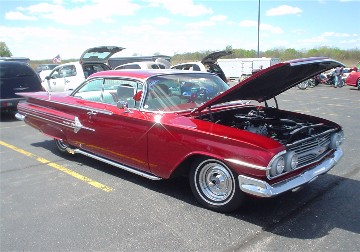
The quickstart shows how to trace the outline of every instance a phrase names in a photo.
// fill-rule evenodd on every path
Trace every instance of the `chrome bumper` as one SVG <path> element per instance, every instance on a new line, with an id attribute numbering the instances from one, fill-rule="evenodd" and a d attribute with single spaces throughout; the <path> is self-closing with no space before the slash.
<path id="1" fill-rule="evenodd" d="M 25 117 L 25 116 L 19 113 L 16 113 L 15 115 L 16 119 L 23 121 L 24 121 Z"/>
<path id="2" fill-rule="evenodd" d="M 244 192 L 253 195 L 261 197 L 272 197 L 301 186 L 302 185 L 312 182 L 314 180 L 320 175 L 327 173 L 330 169 L 336 165 L 338 161 L 342 158 L 343 152 L 341 148 L 338 148 L 334 153 L 332 157 L 326 160 L 320 164 L 309 170 L 308 170 L 297 176 L 275 184 L 271 185 L 264 181 L 241 175 L 238 176 L 239 184 L 240 189 Z"/>

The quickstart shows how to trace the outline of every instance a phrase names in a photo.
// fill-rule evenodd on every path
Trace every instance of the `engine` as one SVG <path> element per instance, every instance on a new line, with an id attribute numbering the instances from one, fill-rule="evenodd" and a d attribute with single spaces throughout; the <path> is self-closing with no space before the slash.
<path id="1" fill-rule="evenodd" d="M 263 108 L 259 109 L 253 106 L 252 109 L 242 109 L 235 111 L 231 111 L 215 113 L 210 116 L 211 120 L 216 123 L 225 125 L 268 137 L 280 142 L 285 145 L 302 139 L 316 135 L 329 129 L 329 126 L 322 123 L 315 122 L 311 122 L 307 120 L 298 118 L 291 113 L 285 112 L 279 112 L 279 110 L 271 108 Z"/>
<path id="2" fill-rule="evenodd" d="M 304 139 L 304 137 L 310 137 L 323 131 L 329 128 L 321 123 L 314 123 L 307 121 L 302 120 L 295 117 L 291 118 L 286 117 L 272 116 L 267 115 L 264 110 L 252 110 L 245 114 L 234 114 L 234 119 L 232 127 L 245 130 L 254 133 L 269 137 L 278 141 L 284 144 L 290 143 L 300 139 Z"/>

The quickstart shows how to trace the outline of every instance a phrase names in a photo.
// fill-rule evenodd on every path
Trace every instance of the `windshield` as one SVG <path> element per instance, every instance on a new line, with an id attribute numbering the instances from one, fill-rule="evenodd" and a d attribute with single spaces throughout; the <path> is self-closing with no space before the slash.
<path id="1" fill-rule="evenodd" d="M 179 74 L 156 76 L 152 77 L 147 80 L 147 94 L 144 103 L 144 109 L 154 111 L 178 111 L 187 110 L 199 107 L 200 105 L 230 88 L 229 86 L 218 77 L 214 75 L 193 73 L 185 73 L 183 74 Z"/>

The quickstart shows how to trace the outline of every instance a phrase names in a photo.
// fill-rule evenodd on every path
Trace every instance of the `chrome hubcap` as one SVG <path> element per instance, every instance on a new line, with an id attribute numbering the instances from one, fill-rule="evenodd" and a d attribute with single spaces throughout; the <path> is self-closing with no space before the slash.
<path id="1" fill-rule="evenodd" d="M 233 178 L 231 173 L 225 167 L 218 163 L 207 163 L 201 170 L 199 174 L 198 180 L 199 184 L 199 190 L 209 199 L 217 202 L 226 200 L 231 194 L 233 190 Z"/>
<path id="2" fill-rule="evenodd" d="M 61 150 L 65 150 L 69 147 L 61 140 L 55 140 L 58 146 Z"/>

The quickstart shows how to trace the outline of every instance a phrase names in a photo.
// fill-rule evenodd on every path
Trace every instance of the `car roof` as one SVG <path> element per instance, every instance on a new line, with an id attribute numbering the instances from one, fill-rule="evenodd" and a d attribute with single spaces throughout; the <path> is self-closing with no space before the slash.
<path id="1" fill-rule="evenodd" d="M 29 66 L 30 65 L 26 63 L 21 61 L 1 61 L 0 59 L 0 64 L 5 65 L 25 65 Z"/>

